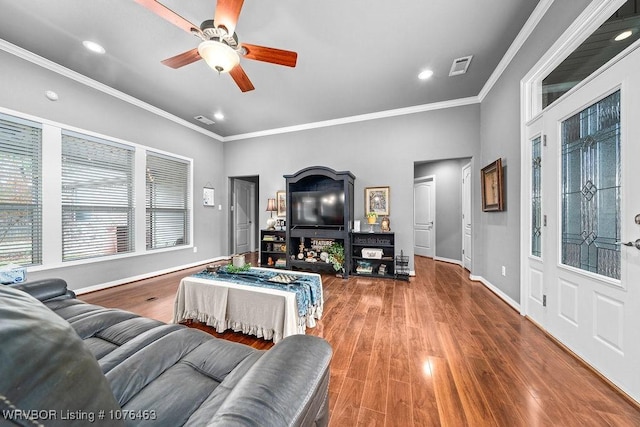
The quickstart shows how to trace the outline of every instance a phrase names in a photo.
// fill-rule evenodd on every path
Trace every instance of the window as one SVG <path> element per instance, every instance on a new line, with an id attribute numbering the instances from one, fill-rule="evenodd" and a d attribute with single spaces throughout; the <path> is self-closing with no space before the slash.
<path id="1" fill-rule="evenodd" d="M 62 137 L 62 253 L 63 261 L 91 258 L 134 251 L 134 224 L 133 191 L 134 151 L 132 147 L 63 130 Z"/>
<path id="2" fill-rule="evenodd" d="M 42 260 L 41 240 L 42 228 L 42 192 L 41 188 L 42 142 L 42 130 L 39 124 L 0 114 L 0 264 L 13 263 L 25 266 L 40 264 Z"/>
<path id="3" fill-rule="evenodd" d="M 620 240 L 620 183 L 621 179 L 620 126 L 620 90 L 612 94 L 562 122 L 562 263 L 574 267 L 616 279 L 620 279 L 620 246 L 615 243 Z"/>
<path id="4" fill-rule="evenodd" d="M 640 24 L 640 0 L 628 0 L 547 76 L 542 80 L 542 108 L 545 108 L 589 76 L 599 68 L 635 42 L 640 38 L 640 33 L 637 29 Z"/>
<path id="5" fill-rule="evenodd" d="M 532 156 L 531 184 L 531 255 L 541 257 L 541 211 L 541 167 L 542 163 L 541 158 L 541 137 L 537 137 L 532 142 L 531 158 Z"/>
<path id="6" fill-rule="evenodd" d="M 189 180 L 190 163 L 188 161 L 156 153 L 148 152 L 146 162 L 146 249 L 155 249 L 189 244 L 190 232 L 190 203 Z"/>

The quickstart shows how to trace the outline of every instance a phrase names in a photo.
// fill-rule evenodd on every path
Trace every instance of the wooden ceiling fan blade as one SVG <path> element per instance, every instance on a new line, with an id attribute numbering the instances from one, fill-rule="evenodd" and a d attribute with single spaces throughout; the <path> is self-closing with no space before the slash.
<path id="1" fill-rule="evenodd" d="M 256 60 L 291 67 L 295 67 L 297 62 L 297 53 L 295 52 L 272 48 L 249 44 L 242 43 L 242 47 L 246 50 L 245 58 Z"/>
<path id="2" fill-rule="evenodd" d="M 152 12 L 182 29 L 188 33 L 192 33 L 192 29 L 199 30 L 199 26 L 194 25 L 190 22 L 162 4 L 155 0 L 135 0 L 136 2 Z"/>
<path id="3" fill-rule="evenodd" d="M 218 0 L 214 16 L 214 22 L 217 27 L 224 26 L 230 36 L 234 34 L 237 23 L 243 4 L 244 0 Z"/>
<path id="4" fill-rule="evenodd" d="M 163 64 L 172 68 L 176 69 L 192 63 L 201 59 L 201 57 L 198 51 L 198 47 L 190 50 L 170 58 L 161 61 Z"/>
<path id="5" fill-rule="evenodd" d="M 252 83 L 249 79 L 242 67 L 238 63 L 229 73 L 233 79 L 241 90 L 243 92 L 251 91 L 255 89 Z"/>

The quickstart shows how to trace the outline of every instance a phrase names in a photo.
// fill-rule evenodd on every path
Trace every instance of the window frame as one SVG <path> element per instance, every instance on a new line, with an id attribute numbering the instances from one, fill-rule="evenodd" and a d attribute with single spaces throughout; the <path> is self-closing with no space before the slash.
<path id="1" fill-rule="evenodd" d="M 193 181 L 194 169 L 194 160 L 187 156 L 136 143 L 42 118 L 0 106 L 0 114 L 35 123 L 42 126 L 42 200 L 42 229 L 41 248 L 42 254 L 41 263 L 27 266 L 27 272 L 47 271 L 56 268 L 65 268 L 127 258 L 187 249 L 193 247 L 194 235 Z M 69 131 L 115 143 L 133 147 L 135 152 L 134 169 L 134 200 L 135 242 L 133 251 L 113 255 L 62 262 L 61 189 L 61 134 L 63 129 Z M 145 156 L 148 151 L 162 154 L 182 160 L 188 163 L 189 221 L 189 244 L 147 251 L 145 243 Z"/>
<path id="2" fill-rule="evenodd" d="M 61 136 L 61 172 L 62 187 L 61 198 L 62 220 L 62 262 L 66 264 L 71 261 L 109 256 L 114 256 L 135 251 L 135 155 L 136 147 L 81 133 L 63 129 Z M 92 251 L 88 249 L 86 234 L 94 233 L 91 242 L 101 243 Z M 124 247 L 121 237 L 122 215 L 124 215 L 126 229 Z M 78 197 L 65 193 L 65 187 L 75 187 L 79 193 Z M 75 238 L 67 238 L 73 230 L 84 226 L 84 231 L 75 234 Z M 65 144 L 74 144 L 69 151 Z M 66 177 L 65 170 L 72 170 Z M 89 158 L 92 152 L 96 158 Z M 68 178 L 73 182 L 65 182 Z M 109 229 L 116 234 L 111 235 Z M 123 187 L 126 193 L 122 194 Z"/>
<path id="3" fill-rule="evenodd" d="M 38 134 L 32 141 L 33 145 L 28 151 L 20 150 L 24 152 L 26 162 L 31 166 L 30 181 L 24 185 L 37 188 L 35 192 L 30 191 L 28 195 L 31 200 L 30 204 L 17 200 L 13 203 L 2 203 L 0 198 L 0 206 L 7 206 L 7 211 L 15 209 L 22 211 L 26 210 L 30 211 L 31 221 L 27 221 L 31 229 L 31 233 L 25 233 L 20 237 L 29 240 L 28 246 L 30 247 L 31 259 L 29 263 L 25 263 L 25 259 L 11 259 L 8 264 L 16 264 L 26 267 L 42 265 L 43 259 L 43 247 L 42 243 L 43 237 L 43 181 L 42 177 L 43 161 L 43 125 L 35 121 L 0 111 L 0 119 L 18 126 L 36 129 Z M 7 161 L 5 166 L 8 170 L 17 167 L 17 163 Z M 10 227 L 0 234 L 0 244 L 9 233 Z M 19 138 L 23 141 L 32 136 L 26 135 Z M 22 154 L 15 151 L 15 146 L 12 155 L 16 156 Z M 0 245 L 0 254 L 6 254 Z M 7 250 L 7 255 L 17 252 Z M 6 209 L 1 209 L 0 213 L 4 213 Z M 21 198 L 27 196 L 26 192 Z"/>
<path id="4" fill-rule="evenodd" d="M 184 248 L 193 246 L 193 187 L 192 183 L 193 169 L 193 163 L 192 159 L 161 151 L 148 149 L 145 153 L 145 191 L 144 195 L 145 239 L 145 251 L 154 253 L 158 251 Z M 148 161 L 149 157 L 153 157 L 187 165 L 186 179 L 185 186 L 187 191 L 185 195 L 185 209 L 181 209 L 174 207 L 149 207 L 148 203 L 149 165 Z M 177 211 L 183 211 L 184 222 L 183 227 L 183 243 L 178 243 L 179 237 L 172 239 L 176 242 L 174 245 L 156 246 L 150 244 L 149 228 L 150 228 L 149 220 L 150 208 L 155 212 L 175 213 Z"/>

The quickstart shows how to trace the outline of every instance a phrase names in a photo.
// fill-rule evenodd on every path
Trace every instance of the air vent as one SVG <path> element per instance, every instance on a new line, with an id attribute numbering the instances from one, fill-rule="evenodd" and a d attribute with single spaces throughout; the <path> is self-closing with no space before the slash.
<path id="1" fill-rule="evenodd" d="M 454 76 L 464 74 L 466 73 L 469 66 L 471 60 L 473 56 L 469 56 L 458 58 L 453 61 L 449 76 Z"/>
<path id="2" fill-rule="evenodd" d="M 211 125 L 215 123 L 215 122 L 204 116 L 200 115 L 194 117 L 195 119 L 207 125 Z"/>

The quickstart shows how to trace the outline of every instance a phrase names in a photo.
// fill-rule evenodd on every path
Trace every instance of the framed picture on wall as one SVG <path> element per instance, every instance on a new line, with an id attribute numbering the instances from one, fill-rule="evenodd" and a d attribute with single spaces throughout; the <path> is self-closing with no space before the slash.
<path id="1" fill-rule="evenodd" d="M 203 205 L 206 206 L 214 206 L 215 202 L 215 198 L 214 196 L 215 192 L 214 188 L 207 187 L 203 187 Z"/>
<path id="2" fill-rule="evenodd" d="M 386 186 L 387 187 L 369 187 L 365 188 L 365 213 L 374 212 L 379 216 L 386 215 L 387 217 L 390 213 L 390 187 Z"/>
<path id="3" fill-rule="evenodd" d="M 503 190 L 503 171 L 501 159 L 500 158 L 481 169 L 482 210 L 486 212 L 489 211 L 504 211 Z"/>
<path id="4" fill-rule="evenodd" d="M 280 217 L 285 217 L 286 215 L 286 192 L 284 191 L 277 191 L 276 196 L 277 212 L 277 216 Z"/>

